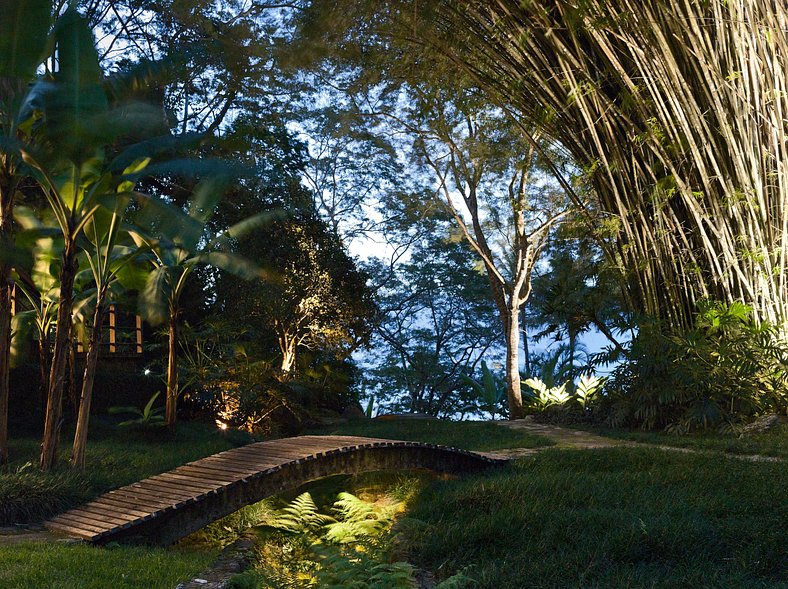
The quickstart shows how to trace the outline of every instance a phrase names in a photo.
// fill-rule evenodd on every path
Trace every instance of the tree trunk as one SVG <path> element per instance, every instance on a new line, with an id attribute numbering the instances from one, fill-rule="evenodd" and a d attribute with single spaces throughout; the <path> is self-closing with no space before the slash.
<path id="1" fill-rule="evenodd" d="M 165 413 L 166 425 L 170 427 L 174 427 L 176 420 L 178 392 L 177 340 L 177 322 L 178 316 L 176 311 L 171 310 L 169 320 L 168 362 L 167 382 L 166 408 Z"/>
<path id="2" fill-rule="evenodd" d="M 10 358 L 11 326 L 11 282 L 10 278 L 11 266 L 8 260 L 0 259 L 0 471 L 4 470 L 8 462 L 8 407 L 10 392 Z M 5 248 L 11 245 L 13 237 L 13 194 L 14 188 L 3 170 L 4 177 L 0 189 L 0 247 Z"/>
<path id="3" fill-rule="evenodd" d="M 47 399 L 44 430 L 41 448 L 40 466 L 43 471 L 48 471 L 52 469 L 56 461 L 58 439 L 61 421 L 63 389 L 68 359 L 69 348 L 72 344 L 70 335 L 72 318 L 73 290 L 74 279 L 78 268 L 76 256 L 77 252 L 76 245 L 73 241 L 67 238 L 65 243 L 63 255 L 63 264 L 60 274 L 60 291 L 55 340 Z"/>
<path id="4" fill-rule="evenodd" d="M 520 337 L 519 324 L 519 309 L 509 309 L 503 318 L 506 343 L 506 365 L 507 393 L 510 419 L 520 419 L 524 417 L 524 410 L 521 391 L 521 379 L 519 369 L 519 341 Z"/>
<path id="5" fill-rule="evenodd" d="M 103 321 L 106 307 L 103 302 L 103 294 L 99 292 L 97 304 L 94 314 L 94 321 L 85 361 L 85 366 L 75 434 L 71 462 L 71 467 L 84 468 L 85 462 L 85 455 L 93 387 L 96 369 L 101 342 Z"/>
<path id="6" fill-rule="evenodd" d="M 296 351 L 297 345 L 296 340 L 296 336 L 291 337 L 285 329 L 281 329 L 281 325 L 277 324 L 277 337 L 282 359 L 280 366 L 281 373 L 286 376 L 293 370 L 296 358 Z"/>
<path id="7" fill-rule="evenodd" d="M 79 400 L 77 396 L 76 388 L 77 384 L 76 379 L 76 365 L 77 361 L 76 357 L 77 349 L 77 343 L 72 336 L 70 342 L 68 356 L 68 399 L 72 414 L 72 418 L 76 421 L 78 413 Z"/>
<path id="8" fill-rule="evenodd" d="M 51 347 L 49 339 L 49 334 L 40 333 L 39 338 L 39 392 L 40 398 L 39 406 L 43 412 L 45 411 L 48 386 L 48 379 L 51 368 Z"/>
<path id="9" fill-rule="evenodd" d="M 521 320 L 522 326 L 522 333 L 524 352 L 524 369 L 525 373 L 529 378 L 531 375 L 531 364 L 530 351 L 528 339 L 527 327 L 525 321 L 525 305 L 521 310 L 522 316 Z"/>

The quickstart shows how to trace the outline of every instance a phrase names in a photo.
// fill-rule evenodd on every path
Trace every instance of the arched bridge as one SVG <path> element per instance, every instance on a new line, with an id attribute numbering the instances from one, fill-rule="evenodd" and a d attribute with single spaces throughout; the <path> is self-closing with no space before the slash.
<path id="1" fill-rule="evenodd" d="M 462 474 L 475 472 L 506 462 L 475 453 L 424 443 L 344 436 L 303 436 L 292 438 L 260 442 L 222 452 L 110 492 L 83 506 L 66 512 L 46 522 L 46 528 L 95 543 L 115 541 L 167 545 L 245 506 L 281 492 L 294 489 L 305 483 L 333 475 L 386 470 L 427 469 L 441 473 Z"/>

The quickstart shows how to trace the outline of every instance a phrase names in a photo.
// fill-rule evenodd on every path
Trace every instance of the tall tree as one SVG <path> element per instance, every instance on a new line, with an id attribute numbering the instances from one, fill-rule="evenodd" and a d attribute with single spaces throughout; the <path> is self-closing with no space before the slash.
<path id="1" fill-rule="evenodd" d="M 659 317 L 674 328 L 690 328 L 697 300 L 710 297 L 730 304 L 740 298 L 754 307 L 757 319 L 783 324 L 788 318 L 788 134 L 784 114 L 788 108 L 788 77 L 783 66 L 788 49 L 787 4 L 756 0 L 725 0 L 633 3 L 628 0 L 578 2 L 446 1 L 432 5 L 433 13 L 413 35 L 447 53 L 498 101 L 515 109 L 520 120 L 533 122 L 564 145 L 587 174 L 599 197 L 601 209 L 615 219 L 619 227 L 616 238 L 617 254 L 628 271 L 630 302 L 639 310 Z"/>
<path id="2" fill-rule="evenodd" d="M 381 120 L 379 134 L 408 138 L 410 151 L 432 178 L 436 198 L 451 214 L 485 268 L 506 341 L 507 394 L 511 418 L 523 417 L 523 408 L 519 374 L 520 310 L 530 294 L 530 274 L 550 229 L 565 213 L 567 197 L 559 190 L 544 189 L 544 175 L 536 172 L 550 143 L 537 141 L 477 89 L 474 81 L 436 51 L 412 41 L 412 24 L 405 21 L 398 2 L 386 3 L 380 13 L 372 3 L 362 1 L 341 3 L 315 2 L 301 20 L 301 43 L 310 48 L 323 47 L 317 58 L 346 64 L 348 69 L 375 70 L 374 74 L 360 74 L 357 86 L 365 94 L 383 93 L 390 97 L 369 114 Z"/>
<path id="3" fill-rule="evenodd" d="M 371 356 L 374 360 L 375 392 L 382 405 L 397 409 L 451 417 L 468 409 L 470 388 L 466 378 L 473 374 L 482 357 L 493 351 L 500 355 L 500 329 L 495 319 L 496 310 L 489 296 L 489 284 L 470 247 L 456 228 L 450 215 L 422 197 L 409 202 L 411 211 L 399 219 L 406 236 L 399 236 L 397 242 L 410 244 L 407 256 L 393 264 L 378 259 L 370 263 L 376 303 L 380 309 Z M 407 239 L 415 230 L 419 236 L 415 239 Z"/>

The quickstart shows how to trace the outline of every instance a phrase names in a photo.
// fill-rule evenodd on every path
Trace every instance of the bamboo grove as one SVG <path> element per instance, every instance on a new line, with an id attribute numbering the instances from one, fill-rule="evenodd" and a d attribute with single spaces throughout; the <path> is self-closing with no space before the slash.
<path id="1" fill-rule="evenodd" d="M 566 148 L 588 177 L 607 225 L 614 227 L 614 260 L 625 271 L 632 306 L 679 329 L 689 326 L 697 301 L 708 298 L 726 302 L 741 300 L 753 306 L 758 319 L 784 325 L 788 313 L 788 4 L 770 0 L 621 0 L 463 1 L 445 0 L 433 13 L 423 37 L 431 39 L 521 119 L 534 122 Z"/>

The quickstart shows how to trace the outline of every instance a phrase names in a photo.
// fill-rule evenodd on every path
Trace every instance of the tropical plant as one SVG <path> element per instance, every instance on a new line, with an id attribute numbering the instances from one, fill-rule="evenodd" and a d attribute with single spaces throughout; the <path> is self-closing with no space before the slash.
<path id="1" fill-rule="evenodd" d="M 165 420 L 162 414 L 165 410 L 161 407 L 152 407 L 161 392 L 155 392 L 142 409 L 131 406 L 115 406 L 108 409 L 109 414 L 132 414 L 138 416 L 134 418 L 118 423 L 119 427 L 133 426 L 143 426 L 148 427 L 164 425 Z"/>
<path id="2" fill-rule="evenodd" d="M 788 345 L 781 331 L 768 323 L 755 323 L 752 308 L 739 302 L 728 305 L 711 301 L 702 301 L 698 306 L 692 330 L 672 333 L 658 323 L 642 321 L 636 338 L 628 345 L 626 359 L 613 370 L 606 386 L 608 400 L 611 404 L 608 420 L 614 425 L 638 426 L 645 429 L 666 428 L 679 432 L 716 427 L 729 427 L 733 423 L 767 413 L 785 413 L 788 409 Z"/>
<path id="3" fill-rule="evenodd" d="M 8 414 L 11 326 L 11 273 L 14 248 L 14 206 L 20 179 L 21 147 L 29 143 L 35 113 L 29 106 L 30 91 L 29 84 L 35 77 L 37 68 L 47 56 L 47 43 L 52 21 L 52 3 L 48 0 L 7 0 L 0 12 L 0 99 L 0 470 L 8 463 Z"/>
<path id="4" fill-rule="evenodd" d="M 782 114 L 788 110 L 788 79 L 781 65 L 788 46 L 786 2 L 727 0 L 635 3 L 623 0 L 515 2 L 478 0 L 446 1 L 431 6 L 406 24 L 419 43 L 435 46 L 472 74 L 477 83 L 511 107 L 516 118 L 525 124 L 533 123 L 564 146 L 584 171 L 610 221 L 597 226 L 615 230 L 615 254 L 609 258 L 627 270 L 629 304 L 674 330 L 692 327 L 695 302 L 708 296 L 730 305 L 740 298 L 753 307 L 755 320 L 781 325 L 788 319 L 788 231 L 786 126 Z M 391 11 L 406 19 L 410 11 Z"/>
<path id="5" fill-rule="evenodd" d="M 589 409 L 590 405 L 597 393 L 601 391 L 604 384 L 605 380 L 594 375 L 587 374 L 580 376 L 578 384 L 575 391 L 575 395 L 583 410 L 585 411 Z"/>
<path id="6" fill-rule="evenodd" d="M 85 453 L 94 381 L 102 337 L 104 319 L 111 290 L 119 281 L 131 288 L 138 289 L 144 285 L 144 280 L 140 280 L 140 268 L 135 272 L 130 267 L 145 250 L 120 243 L 122 217 L 128 204 L 128 200 L 114 200 L 111 210 L 100 209 L 91 218 L 83 231 L 85 237 L 82 241 L 83 259 L 89 269 L 86 273 L 93 285 L 93 295 L 82 299 L 92 302 L 93 315 L 85 362 L 71 461 L 73 467 L 84 467 Z M 125 170 L 125 174 L 135 174 L 146 166 L 149 160 L 146 158 L 137 162 Z M 123 193 L 133 190 L 134 182 L 127 181 L 118 186 L 118 192 Z"/>
<path id="7" fill-rule="evenodd" d="M 572 394 L 566 390 L 569 380 L 558 386 L 548 387 L 540 378 L 529 378 L 522 382 L 534 391 L 533 402 L 538 410 L 544 410 L 553 405 L 563 405 L 572 398 Z"/>
<path id="8" fill-rule="evenodd" d="M 196 189 L 184 215 L 172 210 L 165 218 L 161 216 L 163 209 L 157 206 L 145 208 L 136 220 L 136 229 L 130 232 L 136 244 L 150 251 L 151 272 L 139 297 L 140 314 L 152 324 L 166 323 L 168 328 L 168 349 L 166 401 L 166 423 L 172 427 L 176 421 L 179 389 L 178 382 L 178 332 L 181 309 L 181 299 L 189 278 L 200 265 L 211 265 L 248 279 L 264 277 L 263 271 L 249 260 L 235 254 L 232 249 L 236 241 L 268 220 L 270 215 L 263 213 L 250 217 L 215 235 L 208 224 L 222 196 L 226 178 L 219 176 L 203 182 Z"/>
<path id="9" fill-rule="evenodd" d="M 506 383 L 491 371 L 484 360 L 481 361 L 481 367 L 482 377 L 480 382 L 465 376 L 466 382 L 472 386 L 478 397 L 481 403 L 481 409 L 490 413 L 490 418 L 494 420 L 498 408 L 501 402 L 505 398 L 506 392 Z"/>
<path id="10" fill-rule="evenodd" d="M 42 399 L 46 398 L 50 370 L 51 348 L 51 338 L 56 321 L 59 292 L 58 277 L 62 251 L 62 241 L 58 238 L 53 219 L 39 219 L 32 209 L 17 205 L 14 212 L 17 225 L 22 230 L 17 232 L 16 239 L 17 247 L 24 248 L 30 253 L 32 260 L 31 266 L 16 264 L 14 270 L 15 286 L 26 302 L 26 306 L 19 305 L 12 321 L 13 332 L 11 353 L 15 362 L 19 362 L 32 333 L 38 345 L 39 384 Z"/>
<path id="11" fill-rule="evenodd" d="M 269 541 L 277 538 L 286 538 L 289 543 L 287 560 L 299 562 L 278 563 L 279 572 L 275 576 L 283 586 L 316 586 L 340 589 L 351 587 L 362 589 L 411 589 L 416 586 L 413 577 L 413 567 L 405 562 L 384 562 L 385 543 L 381 539 L 403 507 L 401 501 L 369 503 L 349 493 L 340 493 L 332 506 L 331 515 L 322 514 L 309 493 L 303 493 L 277 512 L 266 515 L 264 523 L 255 528 L 262 539 Z"/>

